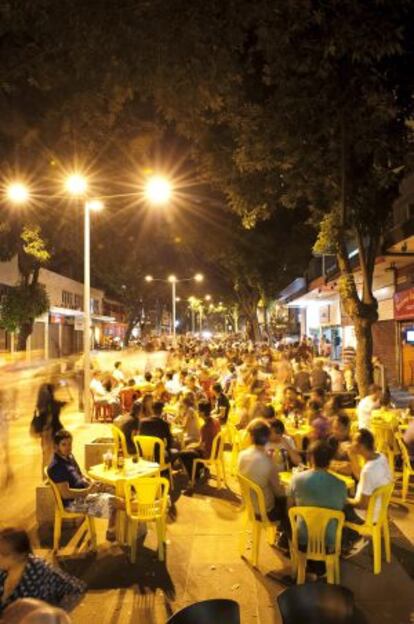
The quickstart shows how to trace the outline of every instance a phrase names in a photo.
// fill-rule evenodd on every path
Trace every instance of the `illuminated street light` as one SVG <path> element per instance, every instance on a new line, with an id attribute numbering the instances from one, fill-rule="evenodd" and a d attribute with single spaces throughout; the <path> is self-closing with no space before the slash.
<path id="1" fill-rule="evenodd" d="M 152 282 L 154 278 L 150 275 L 146 275 L 148 276 L 145 276 L 145 281 L 149 283 L 150 282 Z"/>
<path id="2" fill-rule="evenodd" d="M 205 294 L 205 301 L 211 301 L 211 295 L 207 294 L 206 296 Z"/>
<path id="3" fill-rule="evenodd" d="M 94 199 L 87 202 L 86 205 L 90 211 L 97 212 L 101 211 L 104 207 L 104 203 L 100 200 L 98 199 Z"/>
<path id="4" fill-rule="evenodd" d="M 197 282 L 202 282 L 204 278 L 204 277 L 201 273 L 197 273 L 194 277 L 194 280 Z"/>
<path id="5" fill-rule="evenodd" d="M 162 205 L 168 203 L 171 197 L 172 193 L 172 188 L 171 184 L 168 179 L 162 176 L 158 175 L 154 175 L 149 178 L 146 184 L 145 193 L 147 200 L 153 204 Z"/>
<path id="6" fill-rule="evenodd" d="M 28 187 L 24 183 L 18 182 L 13 182 L 8 185 L 6 189 L 6 196 L 9 201 L 14 204 L 20 205 L 26 203 L 29 199 L 30 195 Z"/>
<path id="7" fill-rule="evenodd" d="M 65 188 L 67 192 L 71 195 L 76 197 L 80 197 L 84 195 L 87 191 L 88 186 L 87 179 L 82 175 L 78 173 L 73 173 L 66 178 L 65 184 Z"/>
<path id="8" fill-rule="evenodd" d="M 170 275 L 168 278 L 168 283 L 169 281 L 172 285 L 173 284 L 177 282 L 177 279 L 175 275 Z"/>

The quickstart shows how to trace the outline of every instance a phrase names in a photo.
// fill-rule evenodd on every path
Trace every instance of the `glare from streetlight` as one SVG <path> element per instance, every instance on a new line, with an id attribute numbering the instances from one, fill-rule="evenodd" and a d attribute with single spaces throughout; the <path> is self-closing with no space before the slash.
<path id="1" fill-rule="evenodd" d="M 194 277 L 194 280 L 197 282 L 202 282 L 204 278 L 204 277 L 201 273 L 197 273 Z"/>
<path id="2" fill-rule="evenodd" d="M 175 301 L 176 299 L 176 302 L 180 302 L 181 300 L 181 298 L 180 297 L 176 297 Z"/>
<path id="3" fill-rule="evenodd" d="M 205 294 L 205 300 L 207 301 L 211 301 L 211 295 L 207 294 L 206 296 Z"/>
<path id="4" fill-rule="evenodd" d="M 145 275 L 145 281 L 147 282 L 151 282 L 153 281 L 153 277 L 151 275 L 147 275 L 146 277 Z"/>
<path id="5" fill-rule="evenodd" d="M 154 175 L 149 178 L 146 184 L 145 193 L 146 197 L 149 202 L 153 204 L 162 205 L 168 203 L 171 197 L 172 193 L 172 188 L 171 184 L 168 179 L 162 176 L 158 175 Z"/>
<path id="6" fill-rule="evenodd" d="M 175 275 L 170 275 L 168 278 L 168 282 L 173 283 L 177 281 L 177 279 Z"/>
<path id="7" fill-rule="evenodd" d="M 8 185 L 6 189 L 6 196 L 8 200 L 12 203 L 20 205 L 26 203 L 29 199 L 30 195 L 28 187 L 24 183 L 18 182 L 13 182 Z"/>
<path id="8" fill-rule="evenodd" d="M 78 197 L 85 195 L 88 187 L 87 179 L 82 175 L 78 173 L 73 173 L 66 178 L 65 184 L 65 188 L 67 192 L 73 196 Z"/>
<path id="9" fill-rule="evenodd" d="M 94 199 L 89 201 L 88 200 L 87 205 L 88 209 L 95 212 L 99 212 L 100 211 L 104 208 L 104 204 L 101 200 L 97 199 Z"/>

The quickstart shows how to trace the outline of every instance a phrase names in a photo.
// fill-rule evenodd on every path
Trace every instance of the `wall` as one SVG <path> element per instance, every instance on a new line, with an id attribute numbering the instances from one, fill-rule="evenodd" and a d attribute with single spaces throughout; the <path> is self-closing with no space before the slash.
<path id="1" fill-rule="evenodd" d="M 384 321 L 379 321 L 373 325 L 373 337 L 374 355 L 378 356 L 385 367 L 386 373 L 386 378 L 389 385 L 398 385 L 398 375 L 397 356 L 396 341 L 397 323 L 392 320 L 386 320 Z"/>

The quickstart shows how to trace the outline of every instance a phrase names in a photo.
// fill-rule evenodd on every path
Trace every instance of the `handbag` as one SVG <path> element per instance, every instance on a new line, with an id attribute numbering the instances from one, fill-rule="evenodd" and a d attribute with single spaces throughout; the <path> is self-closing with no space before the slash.
<path id="1" fill-rule="evenodd" d="M 30 434 L 34 437 L 39 437 L 41 433 L 43 428 L 43 424 L 42 420 L 43 420 L 37 409 L 36 409 L 32 418 L 30 425 Z"/>

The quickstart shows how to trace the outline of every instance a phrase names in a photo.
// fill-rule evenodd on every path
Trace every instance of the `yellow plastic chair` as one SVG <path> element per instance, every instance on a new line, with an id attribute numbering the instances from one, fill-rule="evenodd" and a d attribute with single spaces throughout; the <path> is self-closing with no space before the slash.
<path id="1" fill-rule="evenodd" d="M 409 483 L 410 477 L 414 475 L 414 469 L 411 465 L 411 463 L 409 455 L 408 450 L 400 433 L 396 433 L 395 437 L 398 447 L 400 451 L 403 465 L 402 478 L 402 492 L 401 490 L 402 500 L 405 502 L 408 496 Z"/>
<path id="2" fill-rule="evenodd" d="M 236 428 L 234 424 L 228 421 L 226 425 L 227 438 L 231 446 L 230 472 L 231 476 L 236 474 L 237 466 L 237 462 L 238 456 L 240 449 L 240 436 L 241 432 Z"/>
<path id="3" fill-rule="evenodd" d="M 225 481 L 224 448 L 223 432 L 219 431 L 214 438 L 212 445 L 210 457 L 205 459 L 196 458 L 193 463 L 190 485 L 194 488 L 195 481 L 196 469 L 198 464 L 204 465 L 208 468 L 214 468 L 216 473 L 217 483 L 217 487 L 220 489 Z"/>
<path id="4" fill-rule="evenodd" d="M 114 442 L 114 451 L 115 457 L 117 457 L 119 448 L 121 448 L 125 458 L 130 457 L 130 455 L 128 452 L 126 440 L 125 436 L 121 429 L 120 429 L 115 425 L 111 426 L 112 435 Z"/>
<path id="5" fill-rule="evenodd" d="M 257 567 L 259 557 L 261 534 L 264 529 L 269 543 L 273 545 L 276 535 L 276 527 L 275 523 L 269 520 L 267 515 L 263 490 L 257 484 L 240 474 L 237 475 L 240 486 L 242 499 L 245 512 L 245 530 L 241 533 L 240 546 L 240 553 L 243 557 L 246 548 L 249 523 L 251 525 L 252 537 L 252 566 Z"/>
<path id="6" fill-rule="evenodd" d="M 131 548 L 130 555 L 131 562 L 135 564 L 136 558 L 136 549 L 139 523 L 155 523 L 158 542 L 158 559 L 164 561 L 164 545 L 166 537 L 166 524 L 168 505 L 169 481 L 163 477 L 138 478 L 126 480 L 124 484 L 126 514 L 128 521 L 128 542 Z"/>
<path id="7" fill-rule="evenodd" d="M 51 486 L 55 503 L 54 527 L 53 538 L 53 552 L 58 554 L 61 539 L 62 525 L 64 520 L 84 519 L 84 521 L 78 530 L 80 534 L 86 531 L 89 535 L 89 539 L 93 550 L 95 550 L 97 546 L 96 533 L 94 518 L 81 513 L 67 511 L 63 504 L 62 498 L 59 490 L 55 482 L 50 478 L 47 466 L 44 471 L 44 472 L 47 483 Z"/>
<path id="8" fill-rule="evenodd" d="M 394 474 L 395 445 L 395 440 L 392 424 L 376 421 L 375 418 L 372 422 L 372 430 L 375 440 L 377 451 L 383 453 L 387 457 L 392 474 Z"/>
<path id="9" fill-rule="evenodd" d="M 330 509 L 314 507 L 292 507 L 289 511 L 289 517 L 292 529 L 291 553 L 292 567 L 293 574 L 297 574 L 297 584 L 304 584 L 306 575 L 306 563 L 308 559 L 325 562 L 327 573 L 327 583 L 334 584 L 340 582 L 340 570 L 339 561 L 341 550 L 341 540 L 345 517 L 343 512 Z M 326 543 L 326 536 L 328 525 L 332 520 L 337 522 L 335 537 L 334 553 L 327 552 Z M 298 535 L 299 522 L 300 518 L 306 526 L 307 538 L 306 552 L 302 552 L 299 548 Z"/>
<path id="10" fill-rule="evenodd" d="M 384 539 L 385 558 L 387 563 L 391 563 L 391 546 L 388 519 L 388 509 L 394 486 L 395 484 L 391 483 L 375 490 L 370 498 L 365 520 L 364 524 L 360 525 L 350 522 L 345 522 L 345 526 L 357 532 L 362 536 L 371 537 L 373 546 L 374 570 L 374 574 L 379 574 L 381 571 L 382 545 L 382 535 Z M 374 522 L 374 512 L 378 500 L 382 501 L 379 516 L 377 522 Z"/>
<path id="11" fill-rule="evenodd" d="M 165 458 L 166 452 L 164 441 L 157 437 L 153 436 L 138 435 L 133 437 L 133 441 L 137 450 L 138 456 L 146 460 L 159 463 L 160 467 L 160 472 L 168 471 L 171 489 L 173 489 L 172 467 L 170 462 L 166 462 Z"/>

